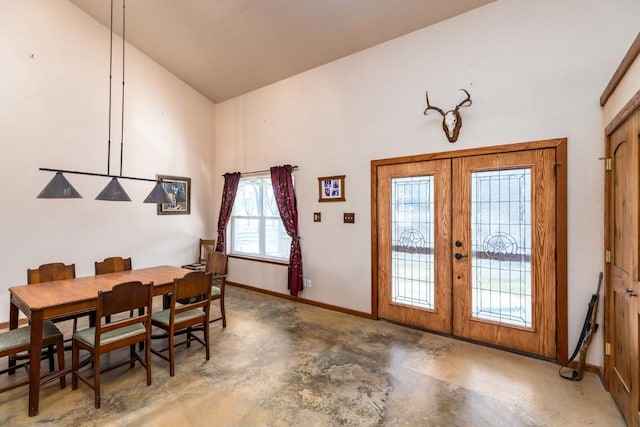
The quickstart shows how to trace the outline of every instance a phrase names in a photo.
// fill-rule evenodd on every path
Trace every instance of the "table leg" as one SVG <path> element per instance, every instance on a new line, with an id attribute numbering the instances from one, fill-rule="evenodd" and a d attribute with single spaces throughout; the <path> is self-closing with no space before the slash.
<path id="1" fill-rule="evenodd" d="M 10 316 L 9 325 L 10 329 L 16 329 L 18 326 L 18 315 L 19 311 L 17 307 L 11 301 L 10 306 Z M 16 366 L 16 357 L 10 357 L 8 363 L 8 367 L 11 368 Z M 9 369 L 9 375 L 15 374 L 15 369 Z"/>
<path id="2" fill-rule="evenodd" d="M 40 383 L 40 373 L 42 349 L 42 339 L 43 319 L 42 312 L 34 311 L 31 317 L 31 345 L 30 358 L 29 381 L 29 416 L 33 416 L 38 415 Z"/>

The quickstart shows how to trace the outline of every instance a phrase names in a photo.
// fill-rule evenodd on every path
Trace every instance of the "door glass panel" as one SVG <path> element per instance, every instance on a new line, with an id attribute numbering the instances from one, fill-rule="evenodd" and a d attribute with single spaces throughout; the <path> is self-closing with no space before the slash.
<path id="1" fill-rule="evenodd" d="M 472 317 L 502 324 L 531 328 L 532 324 L 531 247 L 531 168 L 471 172 L 471 227 L 472 249 L 471 253 L 472 285 Z"/>
<path id="2" fill-rule="evenodd" d="M 404 304 L 419 308 L 434 309 L 434 283 L 435 277 L 434 254 L 434 181 L 433 176 L 420 176 L 418 177 L 394 178 L 391 185 L 392 257 L 392 270 L 391 274 L 392 286 L 391 299 L 393 303 Z"/>

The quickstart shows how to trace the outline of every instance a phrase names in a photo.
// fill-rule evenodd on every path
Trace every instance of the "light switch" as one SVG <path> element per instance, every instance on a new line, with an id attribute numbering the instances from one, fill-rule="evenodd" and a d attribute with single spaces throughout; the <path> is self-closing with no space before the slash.
<path id="1" fill-rule="evenodd" d="M 321 213 L 319 212 L 315 212 L 313 218 L 314 222 L 321 222 Z"/>
<path id="2" fill-rule="evenodd" d="M 344 223 L 355 223 L 355 213 L 344 213 Z"/>

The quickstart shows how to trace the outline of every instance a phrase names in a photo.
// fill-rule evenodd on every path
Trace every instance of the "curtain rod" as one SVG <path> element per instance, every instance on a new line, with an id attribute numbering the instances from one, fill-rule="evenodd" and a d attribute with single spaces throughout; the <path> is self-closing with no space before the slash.
<path id="1" fill-rule="evenodd" d="M 253 175 L 257 174 L 261 174 L 265 173 L 270 172 L 270 169 L 266 169 L 268 170 L 262 170 L 246 172 L 241 172 L 241 176 Z M 297 164 L 296 166 L 292 166 L 292 170 L 297 170 L 298 168 Z"/>

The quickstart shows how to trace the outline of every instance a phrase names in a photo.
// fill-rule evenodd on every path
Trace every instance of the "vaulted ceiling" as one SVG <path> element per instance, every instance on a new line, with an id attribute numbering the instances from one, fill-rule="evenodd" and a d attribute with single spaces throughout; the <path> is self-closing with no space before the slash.
<path id="1" fill-rule="evenodd" d="M 223 101 L 419 29 L 447 19 L 494 1 L 489 0 L 201 0 L 129 0 L 126 4 L 126 40 L 215 103 Z M 106 0 L 70 0 L 108 28 L 110 27 L 110 2 Z M 114 0 L 114 32 L 122 34 L 122 0 Z"/>

